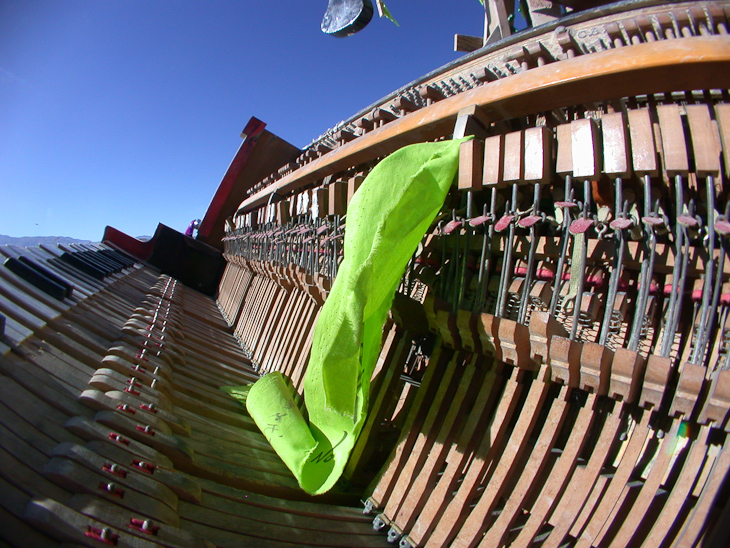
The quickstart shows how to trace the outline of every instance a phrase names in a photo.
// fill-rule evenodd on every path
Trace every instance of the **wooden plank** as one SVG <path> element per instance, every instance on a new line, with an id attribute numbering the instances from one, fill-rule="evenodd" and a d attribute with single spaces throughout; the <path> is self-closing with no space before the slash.
<path id="1" fill-rule="evenodd" d="M 588 523 L 581 533 L 576 546 L 585 548 L 601 541 L 611 520 L 615 515 L 615 507 L 623 492 L 627 489 L 627 485 L 636 466 L 649 434 L 649 426 L 650 412 L 644 411 L 638 423 L 631 434 L 626 450 L 606 491 Z"/>
<path id="2" fill-rule="evenodd" d="M 572 144 L 572 175 L 577 179 L 596 179 L 601 172 L 601 148 L 599 131 L 596 122 L 591 119 L 588 118 L 572 121 L 570 125 L 571 130 Z"/>
<path id="3" fill-rule="evenodd" d="M 31 497 L 0 478 L 0 491 L 3 495 L 0 499 L 0 538 L 3 542 L 7 542 L 6 546 L 20 547 L 31 546 L 41 548 L 57 548 L 58 544 L 35 528 L 23 521 L 24 510 Z"/>
<path id="4" fill-rule="evenodd" d="M 382 514 L 391 522 L 395 521 L 402 503 L 407 499 L 410 492 L 411 484 L 419 473 L 427 475 L 432 471 L 428 468 L 423 470 L 439 433 L 439 427 L 445 425 L 449 430 L 455 419 L 455 414 L 459 408 L 459 401 L 464 397 L 468 384 L 459 392 L 460 386 L 459 382 L 463 372 L 459 365 L 463 356 L 459 353 L 455 353 L 451 358 L 442 377 L 439 381 L 439 385 L 414 444 L 409 453 L 409 457 L 399 472 L 397 480 Z M 452 400 L 456 400 L 457 406 L 450 406 Z M 474 370 L 471 366 L 471 374 L 467 375 L 469 381 Z M 435 457 L 440 453 L 435 449 Z"/>
<path id="5" fill-rule="evenodd" d="M 552 403 L 546 418 L 546 422 L 541 429 L 532 451 L 526 454 L 515 486 L 510 491 L 506 503 L 499 516 L 492 525 L 488 525 L 488 529 L 478 546 L 484 547 L 500 545 L 510 532 L 510 526 L 521 514 L 525 506 L 525 502 L 533 490 L 539 486 L 539 482 L 545 479 L 542 474 L 550 456 L 550 452 L 554 446 L 568 411 L 571 389 L 564 384 L 559 394 Z M 514 466 L 521 466 L 516 461 Z"/>
<path id="6" fill-rule="evenodd" d="M 452 447 L 453 441 L 459 434 L 463 425 L 460 420 L 471 408 L 474 403 L 481 385 L 479 372 L 475 364 L 476 356 L 466 360 L 462 356 L 464 371 L 453 396 L 442 401 L 447 402 L 445 418 L 434 425 L 433 432 L 424 440 L 425 458 L 422 465 L 416 464 L 416 473 L 392 521 L 401 532 L 409 531 L 425 504 L 429 502 L 432 488 L 440 479 L 439 475 Z M 418 453 L 414 447 L 412 459 Z"/>
<path id="7" fill-rule="evenodd" d="M 619 435 L 619 429 L 625 418 L 627 405 L 618 403 L 614 409 L 608 413 L 602 425 L 598 439 L 603 441 L 593 449 L 587 462 L 581 473 L 574 473 L 569 484 L 563 493 L 561 500 L 565 502 L 564 506 L 558 505 L 552 513 L 549 522 L 554 526 L 549 536 L 544 542 L 545 548 L 555 548 L 561 545 L 563 539 L 570 529 L 577 518 L 598 478 L 611 447 Z"/>
<path id="8" fill-rule="evenodd" d="M 422 539 L 427 537 L 431 532 L 436 520 L 451 497 L 451 493 L 457 488 L 457 483 L 469 458 L 481 439 L 481 433 L 487 430 L 492 410 L 497 401 L 504 378 L 496 373 L 497 365 L 493 363 L 485 376 L 476 401 L 463 429 L 459 435 L 458 441 L 452 446 L 446 460 L 448 464 L 437 484 L 429 494 L 428 500 L 417 516 L 416 523 L 408 528 L 410 533 L 404 539 L 413 546 L 418 544 L 417 538 Z"/>
<path id="9" fill-rule="evenodd" d="M 710 428 L 706 426 L 701 426 L 697 436 L 692 442 L 688 450 L 682 469 L 674 483 L 668 496 L 662 507 L 662 511 L 652 525 L 641 546 L 648 547 L 659 547 L 665 540 L 666 536 L 671 533 L 673 524 L 678 518 L 680 511 L 691 491 L 707 453 L 707 440 Z"/>
<path id="10" fill-rule="evenodd" d="M 253 519 L 244 513 L 236 514 L 215 511 L 209 508 L 182 503 L 180 510 L 182 525 L 196 523 L 215 531 L 209 539 L 225 545 L 247 545 L 258 546 L 260 542 L 275 541 L 279 544 L 345 547 L 387 546 L 387 542 L 381 537 L 369 534 L 359 535 L 351 532 L 319 531 L 313 528 L 293 527 Z"/>
<path id="11" fill-rule="evenodd" d="M 709 107 L 705 105 L 686 105 L 686 110 L 690 131 L 696 173 L 698 177 L 719 177 L 721 168 L 720 159 L 720 148 L 719 137 L 712 123 Z"/>
<path id="12" fill-rule="evenodd" d="M 86 517 L 51 499 L 44 499 L 38 498 L 31 501 L 26 508 L 23 518 L 39 530 L 60 541 L 71 541 L 86 546 L 91 539 L 86 533 L 96 532 L 100 534 L 104 528 L 104 524 Z M 110 541 L 105 542 L 99 539 L 95 544 L 100 547 L 110 543 L 122 548 L 156 548 L 157 544 L 128 534 L 125 529 L 113 530 L 109 527 L 107 535 Z"/>
<path id="13" fill-rule="evenodd" d="M 522 410 L 514 427 L 499 456 L 494 459 L 495 464 L 484 484 L 484 491 L 476 505 L 469 513 L 465 520 L 461 520 L 452 544 L 454 546 L 464 546 L 472 543 L 482 535 L 485 526 L 484 522 L 489 516 L 505 489 L 512 476 L 516 473 L 515 466 L 526 449 L 530 434 L 535 426 L 541 410 L 547 396 L 550 385 L 540 379 L 539 377 L 530 383 L 529 391 Z"/>
<path id="14" fill-rule="evenodd" d="M 549 514 L 554 508 L 568 484 L 575 470 L 579 456 L 589 437 L 596 414 L 598 402 L 596 394 L 590 394 L 584 406 L 580 408 L 578 415 L 573 426 L 570 431 L 570 435 L 557 462 L 549 472 L 549 477 L 530 512 L 528 520 L 520 530 L 518 535 L 511 544 L 515 548 L 521 548 L 529 546 L 534 540 Z"/>
<path id="15" fill-rule="evenodd" d="M 627 126 L 624 113 L 621 112 L 602 115 L 601 124 L 603 147 L 603 172 L 612 177 L 628 177 L 631 172 L 631 166 L 629 158 Z"/>
<path id="16" fill-rule="evenodd" d="M 427 412 L 427 402 L 430 402 L 442 375 L 448 362 L 448 349 L 442 357 L 443 348 L 439 339 L 431 354 L 429 362 L 414 401 L 408 413 L 398 441 L 390 455 L 379 476 L 373 483 L 369 500 L 374 507 L 379 507 L 387 501 L 397 481 L 398 474 L 404 465 L 416 440 L 420 426 L 425 419 Z"/>
<path id="17" fill-rule="evenodd" d="M 642 176 L 647 175 L 652 176 L 656 176 L 658 172 L 657 152 L 654 137 L 653 124 L 651 118 L 651 112 L 647 109 L 635 109 L 628 112 L 632 160 L 633 168 L 637 175 Z"/>
<path id="18" fill-rule="evenodd" d="M 272 193 L 286 194 L 306 184 L 312 184 L 326 176 L 387 154 L 403 146 L 448 134 L 460 109 L 472 105 L 482 106 L 499 119 L 512 118 L 533 113 L 536 104 L 544 111 L 591 101 L 665 91 L 669 89 L 710 89 L 730 87 L 730 47 L 720 35 L 682 40 L 667 40 L 610 50 L 574 58 L 523 72 L 448 98 L 411 113 L 365 135 L 305 165 L 243 201 L 238 211 L 240 215 L 266 203 Z"/>
<path id="19" fill-rule="evenodd" d="M 52 459 L 65 459 L 73 462 L 99 475 L 109 482 L 113 482 L 125 489 L 132 490 L 155 499 L 169 507 L 172 511 L 177 511 L 178 503 L 178 497 L 170 488 L 158 481 L 153 476 L 135 467 L 108 460 L 78 444 L 62 443 L 55 447 L 51 454 Z"/>
<path id="20" fill-rule="evenodd" d="M 672 423 L 669 431 L 664 437 L 657 450 L 656 457 L 648 476 L 643 484 L 637 497 L 611 541 L 610 547 L 617 548 L 628 545 L 632 538 L 639 530 L 642 521 L 649 512 L 649 508 L 657 496 L 660 488 L 668 475 L 672 473 L 672 466 L 678 462 L 674 458 L 674 450 L 678 442 L 678 435 L 682 420 L 676 418 Z"/>
<path id="21" fill-rule="evenodd" d="M 139 522 L 145 520 L 145 516 L 136 512 L 124 511 L 116 505 L 98 497 L 81 494 L 76 494 L 64 504 L 70 509 L 110 527 L 116 530 L 122 530 L 141 539 L 148 540 L 153 538 L 150 534 L 141 530 L 137 527 L 130 527 L 133 518 Z M 170 548 L 213 548 L 210 543 L 193 535 L 181 529 L 167 525 L 163 526 L 153 523 L 155 527 L 154 534 L 154 543 Z"/>
<path id="22" fill-rule="evenodd" d="M 666 105 L 660 105 L 656 107 L 661 134 L 664 166 L 668 176 L 673 176 L 677 175 L 688 176 L 689 168 L 688 150 L 686 145 L 683 126 L 680 112 L 679 105 L 670 104 Z"/>
<path id="23" fill-rule="evenodd" d="M 467 516 L 463 512 L 468 511 L 470 503 L 475 495 L 485 473 L 498 459 L 499 454 L 503 451 L 506 442 L 508 426 L 519 403 L 524 384 L 518 380 L 519 375 L 517 370 L 513 370 L 511 375 L 505 386 L 500 402 L 483 437 L 470 462 L 462 481 L 453 497 L 440 515 L 436 516 L 436 521 L 427 540 L 429 545 L 438 546 L 446 544 L 456 535 Z M 419 542 L 423 542 L 419 539 L 423 534 L 423 529 L 418 520 L 410 534 L 411 538 Z M 538 392 L 533 392 L 531 400 L 534 400 Z"/>

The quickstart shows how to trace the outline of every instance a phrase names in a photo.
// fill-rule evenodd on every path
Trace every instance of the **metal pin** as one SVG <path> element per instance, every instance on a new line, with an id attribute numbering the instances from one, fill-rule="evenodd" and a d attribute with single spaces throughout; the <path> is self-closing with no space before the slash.
<path id="1" fill-rule="evenodd" d="M 562 218 L 563 234 L 561 240 L 561 248 L 556 269 L 556 273 L 551 301 L 549 311 L 550 315 L 554 316 L 556 312 L 560 290 L 562 285 L 563 271 L 565 266 L 569 241 L 570 241 L 569 230 L 571 224 L 570 215 L 570 211 L 579 205 L 573 202 L 572 176 L 566 174 L 565 183 L 564 201 L 555 203 L 555 205 L 563 209 L 563 220 Z"/>
<path id="2" fill-rule="evenodd" d="M 520 305 L 518 313 L 518 323 L 525 323 L 528 302 L 528 298 L 532 283 L 534 268 L 535 270 L 535 253 L 537 245 L 537 229 L 544 216 L 540 214 L 539 206 L 541 191 L 541 185 L 537 182 L 534 186 L 534 197 L 533 202 L 532 215 L 520 220 L 519 223 L 522 227 L 529 226 L 530 236 L 530 245 L 527 258 L 527 268 Z"/>

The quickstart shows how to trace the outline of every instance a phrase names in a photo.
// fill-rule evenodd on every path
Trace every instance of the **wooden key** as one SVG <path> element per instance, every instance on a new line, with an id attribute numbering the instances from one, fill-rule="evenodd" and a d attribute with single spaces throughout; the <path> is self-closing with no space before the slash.
<path id="1" fill-rule="evenodd" d="M 459 524 L 458 531 L 451 546 L 464 548 L 472 545 L 475 540 L 479 538 L 484 531 L 484 516 L 489 516 L 514 474 L 518 472 L 518 464 L 527 448 L 530 435 L 536 424 L 547 396 L 550 384 L 546 380 L 547 367 L 543 367 L 534 380 L 530 384 L 528 396 L 511 433 L 499 455 L 495 455 L 494 466 L 484 484 L 484 490 L 476 505 L 469 514 L 463 524 Z M 548 426 L 547 431 L 552 432 Z"/>
<path id="2" fill-rule="evenodd" d="M 628 146 L 629 145 L 625 117 L 623 111 L 604 115 L 601 119 L 601 124 L 603 147 L 603 172 L 611 177 L 618 178 L 630 177 L 631 172 L 631 165 L 629 161 Z"/>
<path id="3" fill-rule="evenodd" d="M 725 167 L 725 175 L 730 174 L 730 104 L 717 104 L 715 107 L 715 113 L 720 135 L 720 141 Z"/>
<path id="4" fill-rule="evenodd" d="M 582 344 L 565 337 L 556 335 L 550 339 L 549 356 L 549 364 L 551 372 L 551 380 L 558 382 L 571 387 L 578 387 L 580 379 L 580 360 L 582 349 Z"/>
<path id="5" fill-rule="evenodd" d="M 679 109 L 679 105 L 671 104 L 666 105 L 661 105 L 657 107 L 657 112 L 661 134 L 664 166 L 668 176 L 672 177 L 678 175 L 687 176 L 689 171 L 689 163 L 684 135 L 684 130 Z"/>
<path id="6" fill-rule="evenodd" d="M 524 136 L 522 131 L 508 133 L 504 137 L 504 164 L 503 179 L 505 183 L 520 183 L 524 181 Z"/>
<path id="7" fill-rule="evenodd" d="M 289 200 L 281 200 L 276 206 L 276 219 L 279 225 L 283 225 L 287 224 L 291 222 L 291 213 L 290 209 L 291 205 Z"/>
<path id="8" fill-rule="evenodd" d="M 192 461 L 194 452 L 189 442 L 182 438 L 155 430 L 148 425 L 114 412 L 104 411 L 98 411 L 94 417 L 95 421 L 110 428 L 126 437 L 147 445 L 167 456 L 175 463 L 184 466 Z"/>
<path id="9" fill-rule="evenodd" d="M 120 531 L 125 531 L 142 539 L 147 540 L 153 538 L 162 545 L 172 548 L 213 548 L 212 544 L 207 541 L 197 537 L 185 530 L 149 521 L 145 530 L 145 515 L 121 510 L 118 506 L 100 498 L 82 494 L 78 494 L 65 501 L 65 505 L 72 510 Z"/>
<path id="10" fill-rule="evenodd" d="M 615 351 L 612 367 L 608 395 L 610 397 L 631 403 L 638 397 L 642 381 L 645 368 L 645 358 L 637 352 L 624 348 L 620 348 Z"/>
<path id="11" fill-rule="evenodd" d="M 383 468 L 380 475 L 374 482 L 369 500 L 374 507 L 378 508 L 386 503 L 394 489 L 398 479 L 398 474 L 407 461 L 412 448 L 415 443 L 430 406 L 426 403 L 431 401 L 444 372 L 450 360 L 444 358 L 448 358 L 449 351 L 445 350 L 446 356 L 442 356 L 442 348 L 439 341 L 433 351 L 419 389 L 403 425 L 398 442 L 391 453 L 386 464 Z"/>
<path id="12" fill-rule="evenodd" d="M 674 457 L 675 448 L 679 442 L 678 436 L 682 421 L 677 419 L 671 423 L 670 429 L 657 445 L 656 457 L 646 480 L 641 487 L 638 495 L 634 501 L 630 510 L 620 524 L 620 528 L 611 541 L 610 547 L 617 548 L 629 545 L 631 538 L 640 530 L 641 522 L 648 512 L 649 508 L 659 495 L 659 491 L 667 476 L 678 461 Z M 625 492 L 630 488 L 627 484 Z"/>
<path id="13" fill-rule="evenodd" d="M 462 361 L 464 356 L 459 353 L 455 355 L 441 382 L 435 401 L 449 402 L 449 405 L 432 405 L 418 439 L 411 452 L 411 457 L 405 467 L 401 470 L 399 480 L 383 512 L 391 521 L 391 527 L 400 534 L 410 529 L 427 497 L 424 492 L 429 483 L 435 480 L 446 458 L 449 445 L 456 434 L 455 425 L 458 416 L 466 411 L 462 407 L 465 400 L 471 400 L 467 397 L 476 370 L 473 357 L 467 363 L 464 371 L 456 371 L 456 364 Z"/>
<path id="14" fill-rule="evenodd" d="M 720 370 L 713 379 L 708 395 L 698 419 L 699 424 L 706 424 L 711 421 L 718 427 L 724 427 L 727 431 L 727 417 L 730 406 L 730 370 Z"/>
<path id="15" fill-rule="evenodd" d="M 483 183 L 485 187 L 489 186 L 502 188 L 505 186 L 504 173 L 504 135 L 496 135 L 485 139 L 484 144 L 484 162 Z"/>
<path id="16" fill-rule="evenodd" d="M 573 120 L 570 125 L 571 134 L 572 162 L 572 174 L 575 179 L 594 179 L 600 176 L 601 168 L 600 139 L 597 125 L 595 121 L 591 119 Z"/>
<path id="17" fill-rule="evenodd" d="M 588 460 L 579 470 L 575 470 L 562 495 L 561 500 L 554 504 L 554 508 L 551 516 L 547 521 L 555 526 L 543 544 L 544 548 L 554 548 L 561 546 L 566 534 L 570 531 L 585 506 L 591 491 L 600 478 L 600 474 L 612 445 L 618 437 L 620 428 L 625 421 L 626 404 L 618 404 L 606 417 L 600 427 L 597 439 L 603 440 L 602 444 L 597 444 L 590 453 Z"/>
<path id="18" fill-rule="evenodd" d="M 537 370 L 538 366 L 531 358 L 530 343 L 530 334 L 528 326 L 506 318 L 494 318 L 498 322 L 497 329 L 497 336 L 499 340 L 499 347 L 501 351 L 501 358 L 504 362 L 519 368 L 533 371 Z"/>
<path id="19" fill-rule="evenodd" d="M 444 303 L 438 303 L 434 307 L 438 332 L 446 346 L 453 349 L 459 349 L 463 348 L 458 329 L 455 315 L 451 313 L 451 307 Z"/>
<path id="20" fill-rule="evenodd" d="M 160 460 L 140 459 L 115 445 L 99 441 L 90 441 L 83 447 L 103 458 L 120 464 L 150 477 L 171 489 L 181 500 L 200 503 L 202 496 L 202 491 L 200 480 L 172 469 L 170 461 L 165 457 L 159 454 Z M 169 463 L 169 467 L 164 464 Z"/>
<path id="21" fill-rule="evenodd" d="M 69 460 L 55 457 L 51 459 L 47 464 L 44 470 L 44 475 L 73 492 L 79 492 L 99 496 L 126 508 L 143 514 L 151 518 L 174 526 L 178 524 L 178 517 L 175 511 L 165 504 L 154 498 L 122 485 L 116 478 L 111 482 L 105 473 L 96 473 Z"/>
<path id="22" fill-rule="evenodd" d="M 568 335 L 563 326 L 554 316 L 546 312 L 535 310 L 531 315 L 528 327 L 530 335 L 530 356 L 533 361 L 538 364 L 545 363 L 550 363 L 550 356 L 549 347 L 553 338 L 557 336 L 567 337 Z"/>
<path id="23" fill-rule="evenodd" d="M 478 319 L 478 315 L 466 310 L 458 310 L 456 316 L 456 321 L 455 321 L 462 347 L 471 352 L 477 352 L 481 353 L 481 346 L 476 326 Z"/>
<path id="24" fill-rule="evenodd" d="M 580 374 L 579 387 L 583 390 L 595 393 L 599 395 L 604 395 L 608 393 L 611 368 L 614 357 L 614 352 L 607 347 L 594 342 L 587 341 L 583 343 L 580 359 Z"/>
<path id="25" fill-rule="evenodd" d="M 173 467 L 172 461 L 161 453 L 146 445 L 126 437 L 96 422 L 80 417 L 71 417 L 64 426 L 68 431 L 87 441 L 101 441 L 113 444 L 117 447 L 126 451 L 133 455 L 146 461 L 158 462 L 161 466 Z"/>
<path id="26" fill-rule="evenodd" d="M 557 126 L 556 131 L 557 148 L 556 155 L 556 164 L 555 173 L 563 177 L 567 175 L 573 175 L 572 131 L 570 123 Z"/>
<path id="27" fill-rule="evenodd" d="M 542 184 L 547 184 L 550 180 L 551 173 L 550 168 L 552 153 L 552 135 L 549 129 L 545 126 L 538 126 L 538 127 L 526 129 L 524 133 L 524 180 L 527 182 L 534 182 Z"/>
<path id="28" fill-rule="evenodd" d="M 155 499 L 170 507 L 173 511 L 177 511 L 178 497 L 173 491 L 153 478 L 151 474 L 143 472 L 137 468 L 127 466 L 123 463 L 118 463 L 105 458 L 80 445 L 69 443 L 62 443 L 54 448 L 50 456 L 54 458 L 65 459 L 72 461 L 118 484 L 123 488 L 130 489 Z"/>
<path id="29" fill-rule="evenodd" d="M 526 548 L 531 545 L 534 538 L 545 521 L 548 515 L 555 506 L 568 485 L 574 472 L 578 458 L 589 436 L 596 414 L 598 401 L 596 394 L 590 394 L 587 399 L 585 405 L 578 410 L 578 415 L 562 452 L 555 465 L 551 470 L 547 481 L 542 491 L 530 511 L 528 519 L 510 546 L 514 548 Z"/>
<path id="30" fill-rule="evenodd" d="M 705 105 L 687 105 L 686 110 L 689 124 L 696 171 L 698 177 L 718 177 L 720 173 L 720 144 L 716 129 L 711 120 L 709 108 Z"/>
<path id="31" fill-rule="evenodd" d="M 329 200 L 328 215 L 332 216 L 337 215 L 342 215 L 346 212 L 347 182 L 343 180 L 338 180 L 333 182 L 327 187 L 329 196 Z"/>
<path id="32" fill-rule="evenodd" d="M 516 409 L 517 401 L 525 385 L 518 381 L 518 371 L 513 371 L 491 420 L 474 453 L 473 457 L 455 494 L 451 493 L 447 504 L 438 515 L 423 516 L 435 520 L 429 523 L 419 518 L 408 536 L 419 545 L 430 546 L 443 546 L 457 533 L 463 521 L 463 512 L 469 505 L 486 471 L 498 458 L 505 445 L 508 434 L 508 426 Z M 533 406 L 540 395 L 538 391 L 531 391 L 525 406 Z M 533 383 L 532 388 L 536 387 L 538 383 Z"/>
<path id="33" fill-rule="evenodd" d="M 514 486 L 510 488 L 506 504 L 493 524 L 489 525 L 485 534 L 478 546 L 483 547 L 500 546 L 505 542 L 515 521 L 529 503 L 529 498 L 533 492 L 540 488 L 543 471 L 548 464 L 551 454 L 568 413 L 571 389 L 564 385 L 557 397 L 551 402 L 546 421 L 540 428 L 534 447 L 526 449 L 528 453 L 524 458 L 524 467 L 519 470 L 517 479 Z"/>
<path id="34" fill-rule="evenodd" d="M 458 188 L 461 190 L 480 190 L 482 187 L 482 183 L 484 155 L 484 141 L 477 139 L 473 139 L 461 144 L 459 157 Z"/>
<path id="35" fill-rule="evenodd" d="M 660 356 L 652 353 L 648 358 L 645 375 L 639 399 L 639 404 L 646 409 L 652 408 L 656 409 L 661 405 L 672 370 L 672 358 Z"/>
<path id="36" fill-rule="evenodd" d="M 114 529 L 99 521 L 94 520 L 75 512 L 62 504 L 52 499 L 38 497 L 29 502 L 23 515 L 23 519 L 31 524 L 39 530 L 60 541 L 70 541 L 75 543 L 68 546 L 81 546 L 93 541 L 97 546 L 113 545 L 125 548 L 137 547 L 142 548 L 155 548 L 158 544 L 134 537 L 125 530 Z"/>
<path id="37" fill-rule="evenodd" d="M 726 436 L 725 442 L 720 450 L 720 454 L 716 457 L 709 473 L 698 477 L 697 482 L 693 496 L 697 496 L 697 488 L 702 487 L 697 501 L 677 536 L 676 545 L 683 548 L 704 544 L 718 547 L 727 545 L 727 534 L 726 519 L 729 507 L 725 501 L 723 513 L 717 516 L 713 532 L 709 532 L 708 521 L 716 510 L 714 508 L 718 501 L 719 491 L 730 469 L 730 445 Z M 706 469 L 712 457 L 713 447 L 709 447 L 708 451 Z"/>
<path id="38" fill-rule="evenodd" d="M 705 379 L 706 371 L 705 367 L 688 362 L 685 362 L 682 366 L 677 387 L 674 396 L 669 412 L 671 416 L 682 416 L 686 419 L 690 418 L 701 394 Z"/>
<path id="39" fill-rule="evenodd" d="M 658 166 L 654 136 L 653 126 L 649 110 L 645 109 L 629 110 L 628 114 L 631 145 L 632 162 L 634 171 L 640 176 L 656 176 L 658 173 Z"/>
<path id="40" fill-rule="evenodd" d="M 348 179 L 347 184 L 347 202 L 348 204 L 365 179 L 365 176 L 361 174 L 356 174 Z"/>
<path id="41" fill-rule="evenodd" d="M 488 429 L 492 408 L 498 404 L 504 378 L 497 372 L 496 367 L 492 367 L 486 374 L 482 383 L 476 400 L 456 443 L 452 445 L 451 449 L 446 459 L 447 465 L 430 494 L 424 508 L 418 513 L 416 526 L 411 528 L 409 535 L 401 542 L 408 542 L 412 547 L 421 543 L 415 539 L 422 539 L 429 534 L 440 513 L 442 507 L 449 501 L 471 452 L 482 441 L 478 433 Z"/>
<path id="42" fill-rule="evenodd" d="M 707 442 L 711 427 L 701 426 L 696 438 L 692 441 L 684 461 L 671 490 L 667 496 L 659 516 L 654 522 L 646 536 L 643 545 L 647 547 L 657 547 L 661 545 L 672 528 L 694 485 L 701 468 L 707 457 Z"/>

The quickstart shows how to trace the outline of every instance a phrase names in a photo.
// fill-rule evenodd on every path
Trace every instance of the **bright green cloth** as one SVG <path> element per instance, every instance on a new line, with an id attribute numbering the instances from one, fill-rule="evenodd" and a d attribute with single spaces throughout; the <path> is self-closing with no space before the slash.
<path id="1" fill-rule="evenodd" d="M 314 332 L 312 348 L 304 385 L 304 397 L 309 417 L 308 425 L 293 401 L 292 392 L 281 373 L 270 373 L 256 382 L 246 395 L 235 389 L 228 390 L 235 398 L 244 399 L 248 412 L 307 493 L 320 494 L 329 490 L 340 477 L 365 419 L 368 407 L 369 382 L 380 350 L 383 326 L 394 295 L 409 259 L 442 206 L 457 171 L 460 144 L 467 139 L 412 145 L 395 152 L 376 165 L 349 204 L 344 242 L 344 257 L 334 284 L 322 309 Z"/>

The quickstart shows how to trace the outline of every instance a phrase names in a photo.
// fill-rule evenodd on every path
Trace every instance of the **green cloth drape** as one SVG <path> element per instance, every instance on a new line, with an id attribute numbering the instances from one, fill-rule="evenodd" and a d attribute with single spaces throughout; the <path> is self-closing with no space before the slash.
<path id="1" fill-rule="evenodd" d="M 299 411 L 281 373 L 270 373 L 260 379 L 244 394 L 231 387 L 229 393 L 245 401 L 248 412 L 297 479 L 301 487 L 310 494 L 321 494 L 330 489 L 340 477 L 365 419 L 368 407 L 369 383 L 380 349 L 383 326 L 394 295 L 409 259 L 442 206 L 457 171 L 460 143 L 468 139 L 418 144 L 404 147 L 381 161 L 367 177 L 349 204 L 344 242 L 344 257 L 334 284 L 322 308 L 314 333 L 311 354 L 304 384 L 304 399 L 309 417 L 308 424 Z"/>

